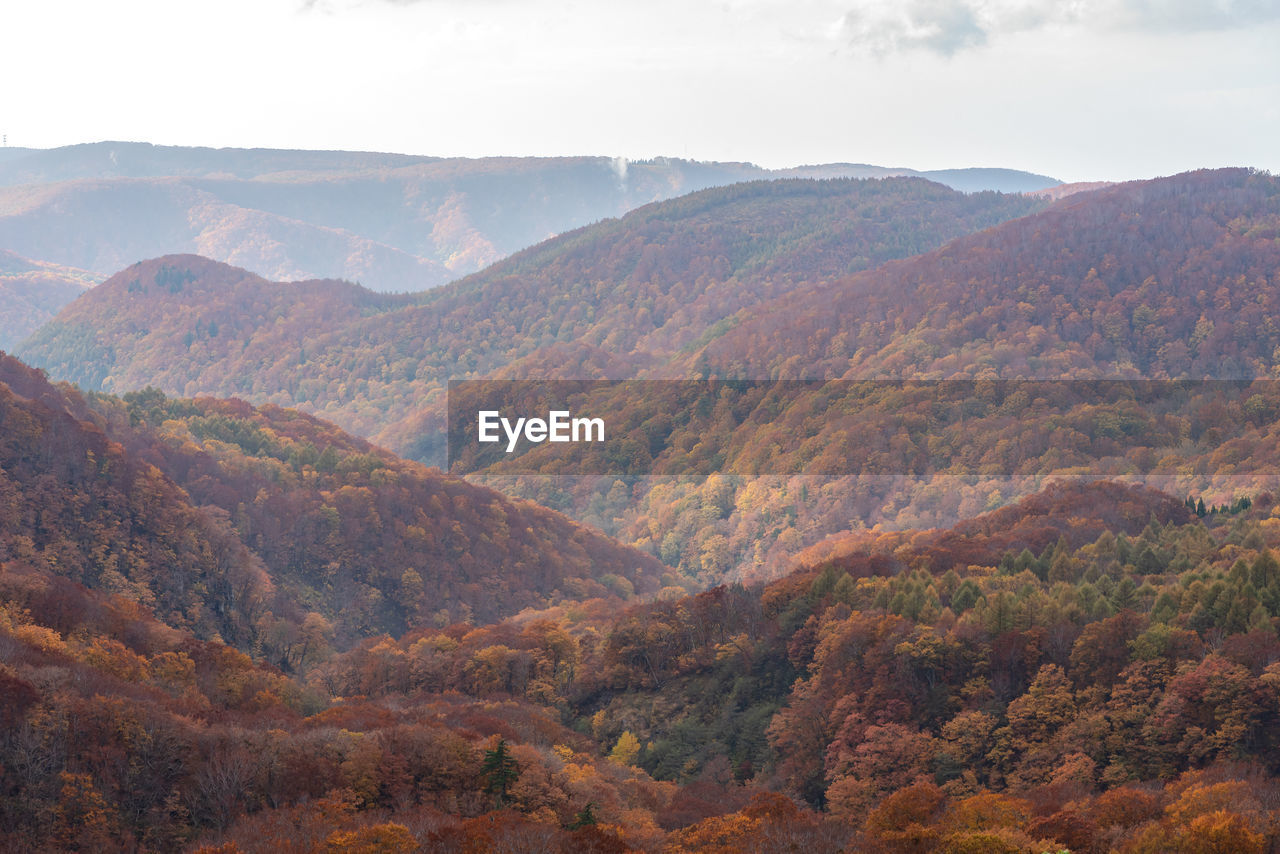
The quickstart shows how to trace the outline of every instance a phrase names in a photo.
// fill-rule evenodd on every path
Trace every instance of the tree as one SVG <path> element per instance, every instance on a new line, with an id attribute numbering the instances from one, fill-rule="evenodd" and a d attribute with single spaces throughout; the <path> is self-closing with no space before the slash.
<path id="1" fill-rule="evenodd" d="M 641 749 L 640 742 L 632 732 L 626 730 L 620 736 L 610 753 L 610 761 L 622 766 L 630 766 L 634 764 Z"/>
<path id="2" fill-rule="evenodd" d="M 566 826 L 570 830 L 577 830 L 585 827 L 597 825 L 598 821 L 594 811 L 595 803 L 592 801 L 588 801 L 581 811 L 575 814 L 574 819 Z"/>
<path id="3" fill-rule="evenodd" d="M 326 839 L 326 854 L 395 854 L 404 854 L 418 850 L 418 842 L 404 825 L 392 823 L 385 823 L 347 831 L 335 831 Z"/>
<path id="4" fill-rule="evenodd" d="M 518 779 L 520 771 L 518 763 L 511 754 L 505 739 L 499 738 L 496 747 L 486 751 L 481 771 L 485 781 L 485 791 L 495 796 L 495 802 L 499 808 L 505 804 L 510 787 Z"/>

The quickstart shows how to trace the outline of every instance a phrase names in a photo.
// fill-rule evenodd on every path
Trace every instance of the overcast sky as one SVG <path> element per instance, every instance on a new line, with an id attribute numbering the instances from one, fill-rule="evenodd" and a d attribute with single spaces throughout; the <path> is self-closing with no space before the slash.
<path id="1" fill-rule="evenodd" d="M 1006 166 L 1077 180 L 1140 178 L 1202 166 L 1251 165 L 1280 172 L 1280 0 L 721 0 L 100 0 L 6 3 L 0 14 L 0 128 L 10 144 L 40 147 L 110 139 L 189 145 L 356 149 L 464 156 L 589 154 L 749 161 L 771 167 L 839 161 L 928 169 L 967 166 Z"/>

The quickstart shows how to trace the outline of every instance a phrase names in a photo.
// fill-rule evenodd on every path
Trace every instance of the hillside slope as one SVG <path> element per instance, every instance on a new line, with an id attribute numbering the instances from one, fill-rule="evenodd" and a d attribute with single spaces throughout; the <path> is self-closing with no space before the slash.
<path id="1" fill-rule="evenodd" d="M 215 360 L 210 378 L 254 399 L 304 405 L 395 448 L 439 460 L 444 380 L 472 376 L 674 376 L 867 378 L 1270 378 L 1276 368 L 1280 202 L 1276 179 L 1244 170 L 1219 170 L 1102 188 L 1011 219 L 1013 199 L 950 195 L 939 187 L 903 179 L 876 182 L 778 183 L 706 191 L 558 238 L 412 303 L 355 319 L 330 333 L 273 345 L 271 332 L 251 340 L 246 359 Z M 727 473 L 775 472 L 769 477 L 655 484 L 624 476 L 564 483 L 504 478 L 486 482 L 556 507 L 652 553 L 700 583 L 778 576 L 797 551 L 854 522 L 898 526 L 942 525 L 1025 494 L 1051 473 L 1160 474 L 1178 491 L 1203 491 L 1215 501 L 1230 501 L 1236 489 L 1261 489 L 1277 440 L 1266 416 L 1275 394 L 1260 385 L 1247 413 L 1244 398 L 1220 407 L 1206 399 L 1179 413 L 1172 399 L 1152 406 L 1091 411 L 1094 400 L 1027 409 L 1032 400 L 981 402 L 981 420 L 964 423 L 965 401 L 950 400 L 954 424 L 924 397 L 899 412 L 892 394 L 880 401 L 798 398 L 790 409 L 714 425 Z M 193 392 L 183 371 L 210 369 L 204 361 L 187 362 L 170 340 L 123 352 L 132 385 L 173 370 L 175 391 Z M 972 226 L 980 215 L 1008 221 L 910 257 L 875 264 L 909 248 L 902 238 L 940 231 L 948 204 Z M 685 454 L 711 426 L 694 418 L 650 451 L 672 475 L 707 462 Z M 59 320 L 32 342 L 31 355 L 59 373 L 79 370 L 57 339 L 73 340 Z M 885 450 L 876 467 L 838 470 L 848 444 L 856 454 Z M 907 476 L 931 471 L 958 476 L 945 488 Z M 811 459 L 825 479 L 805 480 Z M 838 198 L 849 214 L 829 216 Z M 103 306 L 96 315 L 129 315 Z"/>
<path id="2" fill-rule="evenodd" d="M 0 494 L 0 554 L 10 560 L 140 602 L 171 625 L 242 646 L 257 645 L 287 665 L 289 640 L 312 610 L 333 623 L 340 644 L 379 631 L 403 632 L 408 625 L 491 619 L 562 599 L 656 591 L 661 581 L 657 562 L 553 513 L 396 458 L 313 418 L 272 406 L 258 411 L 241 401 L 169 400 L 153 391 L 117 398 L 84 398 L 9 357 L 0 357 Z"/>
<path id="3" fill-rule="evenodd" d="M 213 393 L 303 407 L 399 451 L 440 462 L 430 438 L 443 413 L 442 391 L 447 380 L 497 371 L 548 346 L 568 344 L 609 353 L 625 372 L 658 363 L 723 333 L 736 311 L 807 283 L 832 281 L 877 264 L 934 248 L 955 237 L 1036 210 L 1044 202 L 991 194 L 965 195 L 916 179 L 760 182 L 705 191 L 656 205 L 555 238 L 457 283 L 397 303 L 364 297 L 359 313 L 340 304 L 338 322 L 297 321 L 320 310 L 304 289 L 250 287 L 252 294 L 213 297 L 197 283 L 176 292 L 147 284 L 164 268 L 176 268 L 191 260 L 161 259 L 121 273 L 38 333 L 19 352 L 62 378 L 117 391 L 154 384 L 178 394 Z M 220 331 L 230 323 L 237 336 L 209 345 L 193 343 L 215 318 Z M 152 314 L 183 319 L 154 327 L 135 318 Z M 577 365 L 561 363 L 559 375 L 572 375 Z"/>
<path id="4" fill-rule="evenodd" d="M 678 376 L 845 379 L 843 383 L 739 401 L 690 416 L 680 402 L 612 399 L 608 390 L 580 407 L 610 413 L 634 444 L 626 456 L 653 459 L 652 472 L 702 471 L 711 459 L 726 477 L 649 486 L 618 465 L 615 476 L 573 484 L 570 498 L 532 478 L 487 481 L 569 510 L 627 541 L 642 545 L 700 579 L 777 577 L 798 549 L 850 524 L 915 527 L 947 524 L 1038 489 L 1047 475 L 1122 476 L 1148 480 L 1176 493 L 1204 492 L 1210 502 L 1229 502 L 1241 491 L 1274 489 L 1280 451 L 1275 427 L 1280 307 L 1280 180 L 1245 170 L 1219 170 L 1122 185 L 1071 196 L 1046 210 L 954 241 L 940 249 L 828 282 L 802 283 L 784 295 L 738 312 L 720 336 L 657 369 Z M 1152 380 L 1245 379 L 1242 385 L 1136 386 L 1134 399 L 1104 398 L 1074 380 L 1100 377 Z M 1046 378 L 1038 387 L 980 381 Z M 910 379 L 904 391 L 864 379 Z M 683 413 L 680 417 L 643 423 L 655 413 Z M 963 381 L 931 388 L 919 380 Z"/>
<path id="5" fill-rule="evenodd" d="M 367 152 L 190 148 L 123 142 L 99 142 L 45 150 L 6 148 L 0 156 L 0 246 L 42 263 L 84 269 L 98 281 L 138 259 L 190 252 L 249 269 L 272 280 L 339 278 L 360 282 L 378 291 L 420 291 L 444 283 L 554 235 L 660 200 L 705 188 L 751 180 L 802 177 L 822 178 L 915 175 L 930 177 L 968 191 L 995 189 L 1011 192 L 1057 185 L 1056 179 L 1008 170 L 956 170 L 934 173 L 851 164 L 831 164 L 770 171 L 745 163 L 705 163 L 665 158 L 639 162 L 599 157 L 462 159 Z M 70 294 L 50 289 L 41 298 L 54 309 L 70 301 Z M 27 311 L 0 292 L 0 315 Z M 10 333 L 10 346 L 31 330 Z"/>
<path id="6" fill-rule="evenodd" d="M 741 316 L 741 323 L 698 355 L 729 376 L 889 377 L 940 378 L 980 376 L 1061 378 L 1087 376 L 1224 378 L 1267 376 L 1279 362 L 1280 270 L 1280 179 L 1243 169 L 1223 169 L 1124 184 L 1070 196 L 1044 211 L 959 240 L 939 249 L 837 282 L 815 284 Z"/>
<path id="7" fill-rule="evenodd" d="M 0 250 L 0 350 L 10 350 L 41 326 L 53 318 L 60 309 L 101 280 L 86 271 L 33 261 L 6 250 Z"/>

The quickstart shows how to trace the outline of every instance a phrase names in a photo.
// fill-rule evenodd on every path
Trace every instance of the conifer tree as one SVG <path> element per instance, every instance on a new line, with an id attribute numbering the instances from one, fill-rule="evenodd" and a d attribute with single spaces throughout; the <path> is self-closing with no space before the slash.
<path id="1" fill-rule="evenodd" d="M 493 795 L 497 806 L 501 808 L 505 803 L 510 787 L 519 777 L 519 765 L 510 752 L 504 739 L 500 738 L 497 744 L 493 749 L 486 751 L 481 771 L 485 781 L 485 791 Z"/>

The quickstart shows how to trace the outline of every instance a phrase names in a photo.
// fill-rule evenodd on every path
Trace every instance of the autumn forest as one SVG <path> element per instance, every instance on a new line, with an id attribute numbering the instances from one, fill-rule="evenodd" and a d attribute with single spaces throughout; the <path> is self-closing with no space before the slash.
<path id="1" fill-rule="evenodd" d="M 0 851 L 27 852 L 915 852 L 1041 854 L 1280 852 L 1280 179 L 1251 169 L 1202 170 L 1153 180 L 1030 193 L 959 190 L 918 177 L 803 176 L 655 161 L 625 198 L 590 176 L 599 163 L 357 161 L 317 152 L 297 178 L 261 151 L 235 169 L 162 181 L 141 166 L 127 187 L 164 198 L 148 215 L 178 231 L 191 224 L 190 192 L 273 207 L 272 239 L 288 245 L 287 217 L 311 207 L 305 239 L 344 246 L 350 270 L 394 270 L 400 293 L 326 277 L 273 281 L 302 255 L 249 269 L 189 243 L 92 275 L 71 255 L 36 257 L 38 228 L 0 209 L 0 233 L 31 237 L 22 254 L 0 252 L 3 308 L 30 328 L 0 351 Z M 617 438 L 570 464 L 547 448 L 461 459 L 448 448 L 449 381 L 585 381 L 578 403 L 611 416 Z M 339 183 L 370 205 L 391 187 L 432 187 L 431 238 L 417 236 L 412 260 L 337 234 Z M 386 213 L 378 240 L 409 245 L 411 228 Z M 109 183 L 48 185 L 58 198 L 115 191 Z M 228 246 L 259 230 L 238 219 L 217 233 Z M 561 195 L 576 174 L 592 202 Z M 85 225 L 100 258 L 112 236 Z M 265 245 L 244 243 L 244 259 L 273 258 Z"/>

